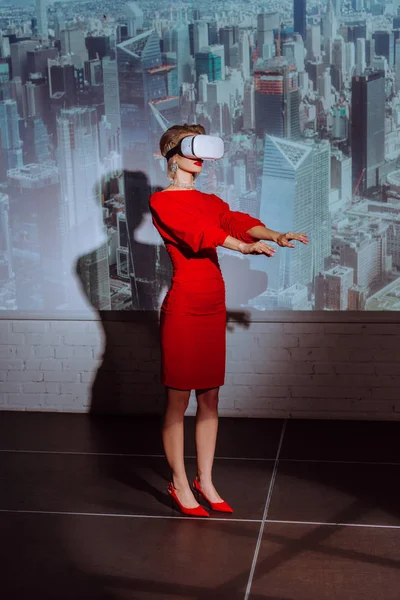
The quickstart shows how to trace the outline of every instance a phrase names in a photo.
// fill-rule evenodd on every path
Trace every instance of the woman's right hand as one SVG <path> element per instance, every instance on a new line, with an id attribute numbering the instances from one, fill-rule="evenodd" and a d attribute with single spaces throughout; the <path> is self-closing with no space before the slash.
<path id="1" fill-rule="evenodd" d="M 260 254 L 264 254 L 268 256 L 274 256 L 276 250 L 265 243 L 265 242 L 260 241 L 253 243 L 242 243 L 241 248 L 241 253 L 248 255 L 250 254 L 255 255 Z"/>

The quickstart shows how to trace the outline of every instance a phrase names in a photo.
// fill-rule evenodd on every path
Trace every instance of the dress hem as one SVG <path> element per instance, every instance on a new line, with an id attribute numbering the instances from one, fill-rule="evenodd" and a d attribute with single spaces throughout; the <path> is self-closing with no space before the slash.
<path id="1" fill-rule="evenodd" d="M 169 383 L 165 381 L 160 382 L 166 387 L 179 390 L 184 391 L 203 389 L 209 389 L 223 386 L 225 382 L 224 381 L 221 383 L 217 383 L 213 382 L 212 384 L 204 385 L 198 386 L 200 385 L 188 387 L 190 386 L 174 385 L 172 385 L 171 382 Z"/>

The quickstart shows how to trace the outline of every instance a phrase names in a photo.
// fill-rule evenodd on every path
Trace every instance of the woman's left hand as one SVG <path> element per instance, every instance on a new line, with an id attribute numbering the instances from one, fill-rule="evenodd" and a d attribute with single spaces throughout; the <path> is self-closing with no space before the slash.
<path id="1" fill-rule="evenodd" d="M 288 247 L 293 248 L 296 246 L 292 243 L 289 242 L 292 240 L 301 241 L 304 244 L 308 244 L 308 235 L 304 233 L 296 233 L 288 232 L 283 234 L 284 233 L 278 235 L 276 242 L 279 246 L 284 247 Z"/>

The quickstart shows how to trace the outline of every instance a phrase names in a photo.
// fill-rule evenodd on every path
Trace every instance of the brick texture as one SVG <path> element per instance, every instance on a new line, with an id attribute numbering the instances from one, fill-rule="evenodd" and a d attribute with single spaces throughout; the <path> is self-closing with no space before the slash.
<path id="1" fill-rule="evenodd" d="M 252 323 L 244 330 L 239 324 L 231 323 L 227 333 L 227 367 L 226 382 L 220 392 L 220 412 L 221 416 L 363 419 L 400 420 L 400 323 Z M 158 325 L 154 322 L 144 323 L 128 322 L 1 320 L 0 325 L 0 410 L 14 410 L 129 413 L 162 412 L 164 404 L 164 389 L 159 382 L 160 359 Z M 187 414 L 195 414 L 196 402 L 193 392 Z"/>

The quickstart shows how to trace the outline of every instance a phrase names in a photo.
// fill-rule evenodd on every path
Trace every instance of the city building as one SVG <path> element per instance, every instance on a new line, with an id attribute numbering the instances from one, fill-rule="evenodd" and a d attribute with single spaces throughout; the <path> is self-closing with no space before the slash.
<path id="1" fill-rule="evenodd" d="M 57 120 L 58 152 L 58 162 L 60 170 L 61 195 L 60 212 L 63 264 L 65 269 L 70 268 L 71 262 L 78 253 L 80 261 L 80 274 L 85 295 L 93 305 L 99 309 L 107 309 L 111 308 L 108 253 L 107 243 L 103 241 L 104 235 L 100 199 L 100 162 L 97 115 L 95 108 L 85 107 L 75 107 L 70 109 L 62 109 Z M 76 298 L 68 297 L 68 304 L 75 304 Z"/>
<path id="2" fill-rule="evenodd" d="M 6 162 L 8 169 L 19 168 L 23 166 L 22 144 L 19 131 L 19 118 L 16 101 L 9 99 L 10 100 L 0 101 L 0 130 L 2 151 L 2 155 Z"/>
<path id="3" fill-rule="evenodd" d="M 36 0 L 36 8 L 37 30 L 37 34 L 41 37 L 47 39 L 48 37 L 48 23 L 47 8 L 48 0 Z"/>
<path id="4" fill-rule="evenodd" d="M 315 286 L 315 310 L 349 310 L 349 291 L 353 285 L 354 273 L 353 268 L 337 265 L 328 270 L 317 275 Z"/>
<path id="5" fill-rule="evenodd" d="M 303 144 L 267 135 L 265 139 L 264 161 L 261 192 L 260 219 L 275 231 L 298 231 L 313 235 L 314 219 L 313 212 L 314 208 L 313 197 L 314 192 L 313 175 L 314 166 L 313 161 L 313 147 L 309 144 Z M 300 244 L 289 252 L 277 252 L 273 260 L 264 263 L 265 267 L 260 267 L 260 263 L 254 263 L 254 268 L 266 270 L 268 278 L 268 291 L 278 293 L 295 284 L 300 284 L 304 286 L 311 284 L 313 277 L 313 255 L 312 244 L 306 245 Z"/>
<path id="6" fill-rule="evenodd" d="M 351 139 L 353 178 L 353 185 L 356 185 L 361 176 L 360 192 L 365 193 L 371 188 L 377 185 L 377 170 L 385 161 L 385 77 L 381 71 L 365 73 L 363 76 L 355 75 L 352 80 L 351 124 Z"/>
<path id="7" fill-rule="evenodd" d="M 258 62 L 254 69 L 255 105 L 255 123 L 257 137 L 263 139 L 265 134 L 295 140 L 300 138 L 300 117 L 299 113 L 300 95 L 298 80 L 298 74 L 295 66 L 290 64 L 283 58 L 270 59 L 272 60 Z"/>
<path id="8" fill-rule="evenodd" d="M 61 268 L 60 193 L 58 168 L 54 165 L 29 164 L 8 171 L 8 193 L 10 201 L 10 230 L 13 242 L 13 264 L 15 275 L 16 301 L 18 310 L 57 309 L 65 305 L 66 292 L 63 274 Z"/>
<path id="9" fill-rule="evenodd" d="M 195 54 L 196 77 L 197 81 L 201 75 L 205 74 L 210 82 L 222 80 L 221 67 L 221 58 L 215 55 L 211 52 L 200 52 Z"/>
<path id="10" fill-rule="evenodd" d="M 14 274 L 12 264 L 12 250 L 10 229 L 9 216 L 9 197 L 7 194 L 0 192 L 0 285 L 2 286 L 13 278 Z"/>
<path id="11" fill-rule="evenodd" d="M 306 16 L 307 0 L 293 0 L 294 14 L 294 31 L 302 36 L 304 42 L 307 38 L 307 18 Z"/>

